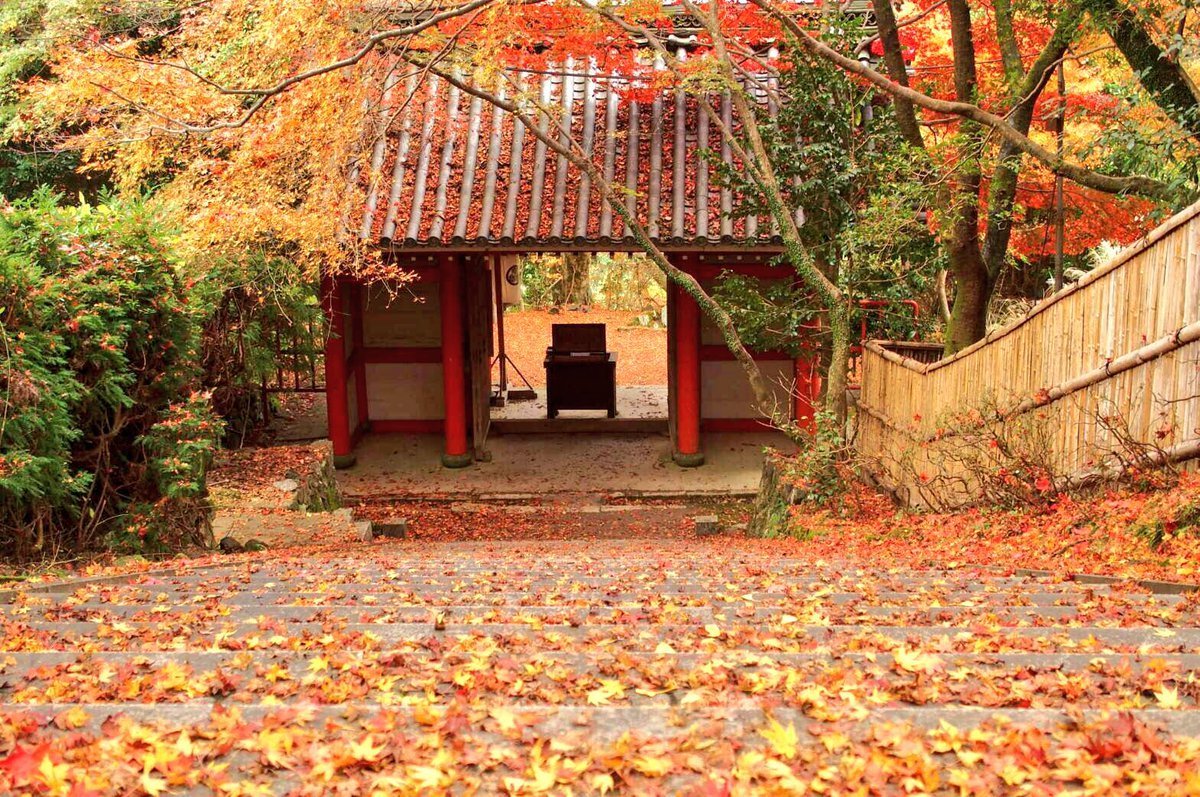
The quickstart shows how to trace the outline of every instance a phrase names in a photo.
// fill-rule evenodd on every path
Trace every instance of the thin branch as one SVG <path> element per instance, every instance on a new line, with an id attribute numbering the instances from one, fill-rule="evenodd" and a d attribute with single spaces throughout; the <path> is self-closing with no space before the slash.
<path id="1" fill-rule="evenodd" d="M 691 296 L 719 330 L 728 348 L 745 373 L 755 396 L 755 403 L 760 412 L 779 428 L 788 429 L 791 420 L 779 412 L 770 388 L 753 358 L 742 342 L 732 318 L 704 289 L 693 275 L 675 265 L 653 241 L 645 227 L 626 207 L 623 193 L 609 181 L 562 122 L 544 126 L 527 113 L 516 100 L 509 100 L 463 79 L 451 71 L 428 65 L 431 72 L 467 94 L 481 99 L 513 116 L 530 133 L 552 150 L 586 173 L 593 186 L 598 188 L 607 203 L 622 219 L 626 228 L 659 269 Z M 555 119 L 554 109 L 544 107 L 538 100 L 532 100 L 540 116 Z M 416 65 L 421 64 L 409 53 L 406 58 Z"/>
<path id="2" fill-rule="evenodd" d="M 134 58 L 118 55 L 123 58 L 157 66 L 165 66 L 185 72 L 208 86 L 221 95 L 251 97 L 257 98 L 239 118 L 207 125 L 195 125 L 174 120 L 175 128 L 153 128 L 154 132 L 177 135 L 202 134 L 244 127 L 264 106 L 270 99 L 308 80 L 356 65 L 383 43 L 392 39 L 415 36 L 446 21 L 460 17 L 482 9 L 496 0 L 468 0 L 468 2 L 429 16 L 418 23 L 408 26 L 393 28 L 373 34 L 351 55 L 289 76 L 270 86 L 255 88 L 237 88 L 225 86 L 215 82 L 185 64 Z M 523 4 L 537 4 L 543 0 L 516 0 Z"/>
<path id="3" fill-rule="evenodd" d="M 892 95 L 906 100 L 921 108 L 945 114 L 953 114 L 991 128 L 1020 151 L 1038 160 L 1054 173 L 1080 184 L 1110 194 L 1134 194 L 1173 205 L 1187 199 L 1168 183 L 1140 175 L 1118 176 L 1101 173 L 1067 161 L 1022 133 L 1006 120 L 969 102 L 941 100 L 900 85 L 872 68 L 842 54 L 815 38 L 769 0 L 750 0 L 780 21 L 806 49 L 836 64 L 846 71 L 861 77 Z"/>

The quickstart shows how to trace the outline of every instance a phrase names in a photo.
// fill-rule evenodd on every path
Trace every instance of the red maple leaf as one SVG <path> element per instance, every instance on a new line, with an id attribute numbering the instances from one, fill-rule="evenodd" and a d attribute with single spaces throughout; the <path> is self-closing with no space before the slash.
<path id="1" fill-rule="evenodd" d="M 37 770 L 43 759 L 50 755 L 50 742 L 44 742 L 32 747 L 18 744 L 10 755 L 0 762 L 0 769 L 8 773 L 13 783 L 28 782 Z"/>

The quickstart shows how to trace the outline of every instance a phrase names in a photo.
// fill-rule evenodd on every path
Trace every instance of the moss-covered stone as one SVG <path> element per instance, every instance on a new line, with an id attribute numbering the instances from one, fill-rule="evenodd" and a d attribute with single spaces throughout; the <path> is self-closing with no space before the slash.
<path id="1" fill-rule="evenodd" d="M 311 512 L 331 512 L 341 507 L 341 496 L 335 473 L 332 450 L 328 443 L 316 444 L 321 450 L 320 456 L 316 458 L 306 473 L 287 473 L 288 478 L 295 480 L 298 485 L 291 507 L 293 509 L 301 509 Z"/>

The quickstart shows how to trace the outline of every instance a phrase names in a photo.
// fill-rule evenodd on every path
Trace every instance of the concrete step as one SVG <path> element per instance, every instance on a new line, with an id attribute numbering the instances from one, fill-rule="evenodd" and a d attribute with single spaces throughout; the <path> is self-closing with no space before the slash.
<path id="1" fill-rule="evenodd" d="M 36 677 L 65 672 L 83 672 L 86 668 L 106 664 L 158 668 L 168 665 L 189 667 L 198 672 L 219 668 L 233 672 L 281 665 L 294 675 L 306 674 L 313 659 L 323 659 L 331 672 L 384 665 L 391 671 L 435 671 L 480 661 L 477 652 L 451 650 L 435 653 L 422 649 L 401 652 L 389 650 L 347 650 L 339 652 L 270 649 L 236 650 L 201 650 L 129 651 L 118 650 L 14 652 L 0 654 L 0 672 L 9 680 L 33 676 L 32 670 L 50 668 Z M 561 667 L 576 672 L 595 674 L 618 664 L 635 672 L 647 667 L 657 672 L 691 671 L 703 667 L 744 668 L 751 671 L 763 668 L 890 668 L 895 659 L 890 652 L 853 650 L 804 653 L 763 652 L 739 649 L 700 653 L 654 651 L 646 653 L 601 648 L 594 653 L 501 649 L 487 659 L 490 665 L 519 670 L 530 666 L 539 669 Z M 1200 668 L 1200 654 L 1007 653 L 939 653 L 940 666 L 948 672 L 965 666 L 988 672 L 1101 672 L 1110 668 L 1136 675 L 1146 670 L 1185 675 Z"/>
<path id="2" fill-rule="evenodd" d="M 618 416 L 614 418 L 600 417 L 571 417 L 560 415 L 554 419 L 544 418 L 497 419 L 490 421 L 491 435 L 518 434 L 667 434 L 669 430 L 667 418 L 629 418 Z"/>
<path id="3" fill-rule="evenodd" d="M 1102 592 L 1091 594 L 1076 591 L 1028 592 L 1023 590 L 931 592 L 882 591 L 878 592 L 841 591 L 803 597 L 776 590 L 745 593 L 715 592 L 699 588 L 683 588 L 660 591 L 651 596 L 637 591 L 585 593 L 563 590 L 537 592 L 500 590 L 480 594 L 482 601 L 472 601 L 472 605 L 500 606 L 565 605 L 641 606 L 669 602 L 676 605 L 738 605 L 773 606 L 866 604 L 883 607 L 921 606 L 932 609 L 941 606 L 1061 606 L 1130 607 L 1153 610 L 1174 608 L 1184 600 L 1181 596 Z M 104 603 L 194 605 L 217 601 L 229 606 L 342 605 L 428 606 L 433 605 L 460 605 L 473 596 L 465 589 L 429 591 L 418 594 L 406 589 L 389 590 L 363 585 L 319 591 L 282 590 L 276 585 L 228 594 L 215 590 L 168 589 L 158 586 L 134 586 L 104 591 Z M 55 605 L 81 606 L 93 602 L 98 596 L 86 596 L 86 600 L 61 600 L 55 595 L 29 595 L 16 609 L 0 606 L 0 611 L 34 610 Z"/>
<path id="4" fill-rule="evenodd" d="M 771 606 L 741 605 L 617 607 L 601 605 L 565 606 L 491 606 L 478 604 L 435 607 L 390 606 L 386 601 L 368 605 L 272 606 L 227 606 L 217 602 L 205 606 L 133 605 L 86 603 L 17 614 L 0 612 L 14 618 L 51 622 L 72 621 L 109 622 L 129 620 L 164 622 L 179 620 L 186 622 L 206 621 L 253 622 L 264 615 L 292 622 L 321 622 L 338 619 L 359 623 L 429 623 L 439 613 L 459 624 L 528 624 L 532 622 L 593 626 L 611 624 L 703 623 L 726 620 L 757 621 L 765 624 L 786 622 L 892 625 L 937 625 L 960 627 L 982 622 L 1006 625 L 1093 625 L 1105 627 L 1127 627 L 1137 625 L 1161 627 L 1196 623 L 1195 613 L 1184 618 L 1166 608 L 1155 611 L 1134 607 L 1086 608 L 1066 606 L 943 606 L 930 608 L 797 604 Z"/>
<path id="5" fill-rule="evenodd" d="M 151 645 L 208 646 L 217 643 L 244 645 L 249 638 L 266 647 L 288 647 L 336 633 L 347 646 L 355 639 L 359 644 L 381 645 L 432 639 L 499 637 L 549 644 L 562 640 L 619 643 L 631 650 L 652 650 L 663 640 L 678 649 L 716 649 L 739 647 L 796 652 L 817 647 L 878 645 L 886 640 L 901 642 L 910 639 L 936 640 L 940 649 L 992 651 L 1036 644 L 1052 645 L 1070 652 L 1200 652 L 1200 628 L 1114 628 L 1094 626 L 1034 627 L 839 625 L 788 624 L 766 629 L 748 629 L 741 625 L 619 624 L 579 626 L 526 623 L 456 623 L 452 617 L 443 630 L 437 631 L 432 620 L 423 623 L 287 622 L 265 616 L 260 621 L 202 620 L 175 626 L 155 621 L 124 620 L 111 623 L 81 621 L 10 623 L 0 650 L 44 649 L 77 644 L 83 639 L 124 640 L 152 649 Z"/>
<path id="6" fill-rule="evenodd" d="M 524 735 L 541 739 L 575 735 L 583 730 L 591 743 L 612 741 L 627 733 L 671 738 L 692 722 L 704 722 L 708 727 L 757 743 L 749 731 L 766 726 L 768 712 L 748 698 L 712 711 L 710 707 L 644 706 L 526 706 L 509 702 L 496 706 L 530 716 Z M 996 721 L 1015 726 L 1049 729 L 1102 723 L 1115 715 L 1107 710 L 1002 709 L 939 706 L 880 708 L 872 710 L 869 720 L 848 714 L 838 728 L 862 733 L 886 723 L 904 724 L 929 732 L 946 724 L 965 731 Z M 76 707 L 86 711 L 94 730 L 108 717 L 119 715 L 156 727 L 201 730 L 217 715 L 227 727 L 229 708 L 223 701 L 199 700 L 182 703 L 156 705 L 85 703 L 46 703 L 21 708 L 30 715 L 49 719 Z M 285 726 L 332 722 L 360 728 L 363 721 L 386 713 L 412 722 L 414 709 L 356 701 L 335 705 L 295 702 L 283 707 L 277 704 L 248 704 L 235 707 L 239 721 L 258 722 L 269 717 L 280 717 Z M 1200 736 L 1200 711 L 1139 709 L 1121 713 L 1153 728 L 1181 736 Z M 770 707 L 769 716 L 782 725 L 809 729 L 815 718 L 794 707 Z M 482 731 L 495 724 L 485 712 L 465 717 L 470 727 L 461 732 Z"/>

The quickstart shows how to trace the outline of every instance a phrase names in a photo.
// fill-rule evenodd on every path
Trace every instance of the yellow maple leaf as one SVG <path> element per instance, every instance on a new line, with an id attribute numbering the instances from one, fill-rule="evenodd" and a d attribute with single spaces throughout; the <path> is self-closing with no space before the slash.
<path id="1" fill-rule="evenodd" d="M 67 776 L 71 768 L 67 763 L 56 764 L 48 753 L 42 758 L 37 770 L 40 779 L 47 789 L 56 794 L 66 792 L 68 785 Z"/>
<path id="2" fill-rule="evenodd" d="M 64 730 L 70 730 L 77 729 L 84 726 L 89 720 L 89 716 L 87 711 L 81 707 L 77 706 L 59 713 L 54 719 L 55 726 L 56 725 Z"/>
<path id="3" fill-rule="evenodd" d="M 631 762 L 633 767 L 637 772 L 650 777 L 661 778 L 673 770 L 674 766 L 670 759 L 659 756 L 642 755 L 635 758 Z"/>
<path id="4" fill-rule="evenodd" d="M 798 749 L 798 735 L 792 722 L 786 728 L 773 718 L 768 717 L 768 728 L 757 733 L 769 742 L 775 753 L 789 760 L 794 758 Z"/>
<path id="5" fill-rule="evenodd" d="M 505 733 L 518 729 L 515 715 L 510 709 L 499 706 L 489 708 L 489 715 L 496 720 L 500 731 Z"/>
<path id="6" fill-rule="evenodd" d="M 601 679 L 599 687 L 591 690 L 587 693 L 587 702 L 591 705 L 607 705 L 612 699 L 621 699 L 625 697 L 625 688 L 618 680 L 612 679 Z"/>
<path id="7" fill-rule="evenodd" d="M 704 629 L 708 637 L 713 638 L 719 638 L 722 632 L 718 625 L 709 623 L 711 624 L 705 624 Z"/>
<path id="8" fill-rule="evenodd" d="M 140 779 L 140 785 L 143 790 L 152 797 L 156 797 L 167 789 L 168 783 L 165 779 L 156 776 L 149 772 L 144 772 Z"/>
<path id="9" fill-rule="evenodd" d="M 1165 686 L 1154 693 L 1160 708 L 1173 710 L 1181 708 L 1183 704 L 1179 696 L 1179 692 L 1177 687 L 1167 687 Z"/>
<path id="10" fill-rule="evenodd" d="M 928 654 L 902 645 L 892 652 L 894 664 L 902 670 L 914 673 L 931 673 L 942 665 L 942 659 L 934 654 Z"/>
<path id="11" fill-rule="evenodd" d="M 615 788 L 615 783 L 612 775 L 608 773 L 602 773 L 594 776 L 591 780 L 591 789 L 602 796 Z"/>
<path id="12" fill-rule="evenodd" d="M 362 739 L 351 743 L 350 748 L 350 754 L 356 761 L 363 762 L 374 762 L 379 760 L 386 747 L 381 744 L 377 745 L 371 736 L 368 735 Z"/>

